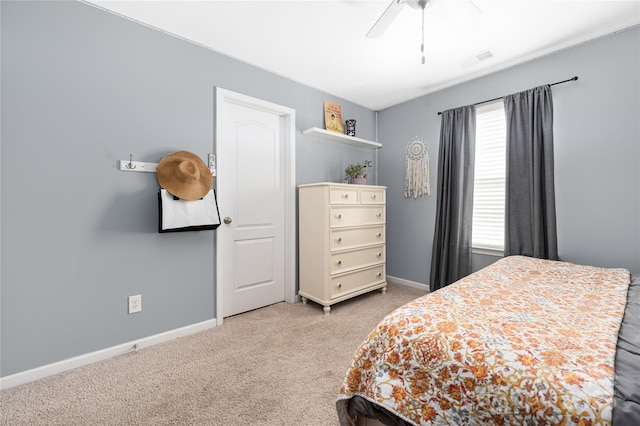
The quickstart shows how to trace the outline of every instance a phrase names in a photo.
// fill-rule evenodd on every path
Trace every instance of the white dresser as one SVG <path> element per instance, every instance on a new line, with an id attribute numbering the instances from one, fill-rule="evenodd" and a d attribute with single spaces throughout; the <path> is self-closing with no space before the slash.
<path id="1" fill-rule="evenodd" d="M 331 305 L 370 291 L 381 288 L 384 294 L 386 290 L 385 243 L 386 187 L 381 186 L 326 183 L 298 185 L 299 215 L 299 293 L 304 304 L 311 300 L 323 305 L 325 315 L 329 314 Z"/>

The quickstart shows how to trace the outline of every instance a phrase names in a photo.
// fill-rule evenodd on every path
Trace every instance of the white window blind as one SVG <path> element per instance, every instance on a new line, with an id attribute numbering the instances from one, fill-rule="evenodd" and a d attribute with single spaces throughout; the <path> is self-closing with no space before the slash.
<path id="1" fill-rule="evenodd" d="M 504 251 L 505 182 L 506 166 L 506 126 L 503 100 L 476 107 L 476 134 L 473 213 L 472 234 L 472 248 L 477 249 Z"/>

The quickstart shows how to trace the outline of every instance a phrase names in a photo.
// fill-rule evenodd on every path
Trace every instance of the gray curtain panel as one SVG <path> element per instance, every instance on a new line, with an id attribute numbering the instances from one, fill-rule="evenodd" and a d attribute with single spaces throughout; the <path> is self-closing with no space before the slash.
<path id="1" fill-rule="evenodd" d="M 430 290 L 435 291 L 471 273 L 471 237 L 476 121 L 475 106 L 471 105 L 442 112 L 438 164 L 438 178 L 437 205 L 430 278 Z"/>
<path id="2" fill-rule="evenodd" d="M 557 245 L 554 178 L 553 127 L 553 103 L 550 85 L 546 85 L 504 97 L 507 131 L 507 152 L 505 226 L 505 246 L 504 255 L 522 255 L 539 258 L 558 260 Z"/>

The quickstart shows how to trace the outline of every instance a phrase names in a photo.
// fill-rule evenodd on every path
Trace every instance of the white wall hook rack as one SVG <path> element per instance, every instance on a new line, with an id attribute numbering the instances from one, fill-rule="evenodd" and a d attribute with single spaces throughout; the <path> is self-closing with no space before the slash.
<path id="1" fill-rule="evenodd" d="M 208 156 L 208 168 L 210 169 L 212 176 L 216 177 L 216 155 L 212 153 L 209 153 Z"/>
<path id="2" fill-rule="evenodd" d="M 151 172 L 155 173 L 157 170 L 158 163 L 141 162 L 137 161 L 132 161 L 132 155 L 130 155 L 130 160 L 119 160 L 119 170 L 123 171 L 144 172 Z"/>

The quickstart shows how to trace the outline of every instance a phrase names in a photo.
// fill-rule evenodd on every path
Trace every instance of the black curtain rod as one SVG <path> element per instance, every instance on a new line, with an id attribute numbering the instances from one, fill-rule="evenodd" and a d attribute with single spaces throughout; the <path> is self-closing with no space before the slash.
<path id="1" fill-rule="evenodd" d="M 572 78 L 554 83 L 548 85 L 552 86 L 572 81 L 574 81 L 578 80 L 578 76 L 576 76 L 572 77 Z M 478 102 L 472 105 L 478 105 L 498 100 L 503 98 L 504 96 L 503 97 L 499 97 L 492 99 L 479 102 Z M 436 114 L 441 115 L 442 113 L 443 112 L 439 112 Z"/>

